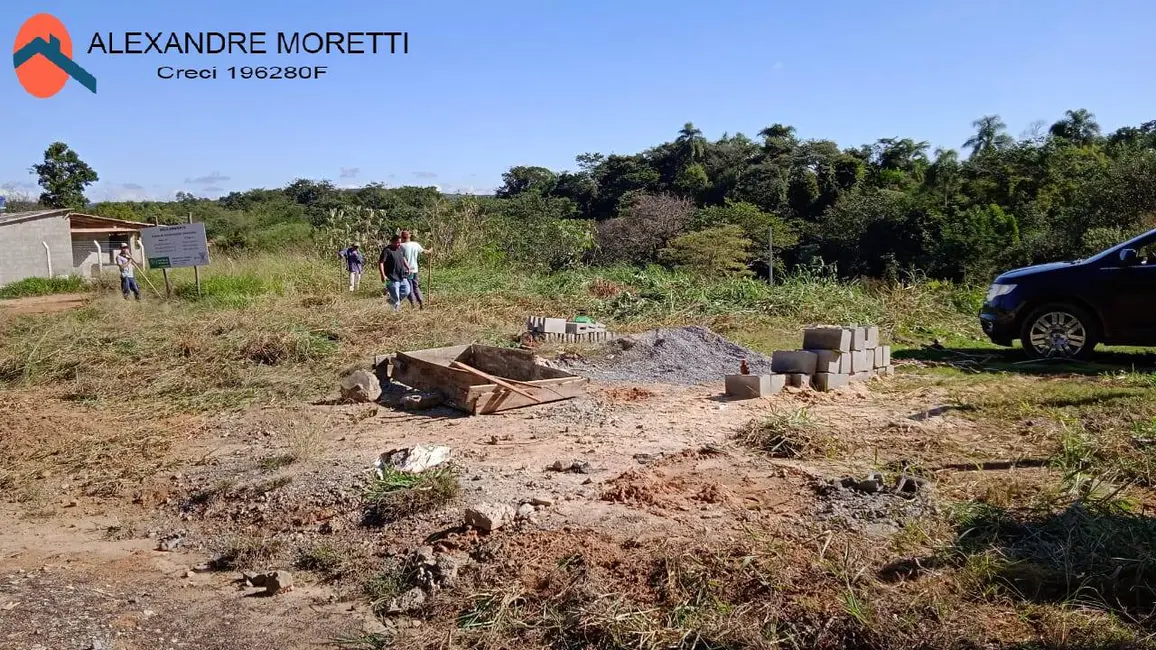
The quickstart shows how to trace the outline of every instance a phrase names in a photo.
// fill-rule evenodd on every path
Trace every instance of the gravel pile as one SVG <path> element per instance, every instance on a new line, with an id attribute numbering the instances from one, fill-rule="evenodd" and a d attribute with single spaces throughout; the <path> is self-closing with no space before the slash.
<path id="1" fill-rule="evenodd" d="M 572 361 L 564 362 L 570 369 L 595 379 L 614 381 L 649 382 L 690 385 L 719 382 L 725 374 L 738 374 L 742 359 L 747 359 L 751 374 L 766 374 L 771 372 L 771 358 L 738 345 L 704 327 L 690 326 L 679 328 L 663 328 L 623 337 L 607 343 L 607 354 L 596 360 Z"/>

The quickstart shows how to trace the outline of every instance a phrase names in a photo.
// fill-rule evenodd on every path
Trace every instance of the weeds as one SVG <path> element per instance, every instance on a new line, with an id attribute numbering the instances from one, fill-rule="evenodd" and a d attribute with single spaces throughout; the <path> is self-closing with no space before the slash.
<path id="1" fill-rule="evenodd" d="M 317 572 L 332 580 L 341 577 L 344 573 L 350 561 L 348 552 L 329 543 L 323 542 L 311 546 L 299 548 L 293 565 L 299 569 Z"/>
<path id="2" fill-rule="evenodd" d="M 814 422 L 805 408 L 800 408 L 789 412 L 777 412 L 761 420 L 752 419 L 738 433 L 737 438 L 747 445 L 765 452 L 775 457 L 788 458 L 831 457 L 841 450 L 838 441 L 832 436 L 828 435 L 820 424 Z"/>
<path id="3" fill-rule="evenodd" d="M 442 467 L 419 473 L 404 473 L 386 468 L 381 475 L 375 475 L 363 492 L 363 501 L 365 505 L 364 522 L 369 525 L 381 525 L 442 507 L 457 497 L 460 487 L 456 476 L 452 470 Z"/>
<path id="4" fill-rule="evenodd" d="M 268 563 L 279 555 L 283 549 L 283 543 L 279 540 L 242 535 L 229 540 L 218 556 L 215 565 L 222 570 L 237 570 L 254 569 Z"/>

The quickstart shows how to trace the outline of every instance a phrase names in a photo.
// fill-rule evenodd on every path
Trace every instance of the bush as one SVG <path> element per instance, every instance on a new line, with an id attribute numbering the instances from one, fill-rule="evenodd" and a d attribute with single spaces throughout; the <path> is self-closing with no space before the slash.
<path id="1" fill-rule="evenodd" d="M 672 240 L 669 247 L 660 251 L 660 259 L 677 268 L 682 268 L 693 274 L 711 277 L 730 275 L 751 275 L 746 264 L 752 244 L 750 240 L 745 238 L 741 227 L 736 225 L 725 225 L 683 235 Z"/>

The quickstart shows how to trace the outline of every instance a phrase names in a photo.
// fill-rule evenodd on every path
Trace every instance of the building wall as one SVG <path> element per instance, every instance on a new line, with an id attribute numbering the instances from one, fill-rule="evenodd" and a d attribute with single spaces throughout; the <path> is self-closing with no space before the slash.
<path id="1" fill-rule="evenodd" d="M 0 223 L 0 285 L 17 281 L 30 277 L 48 277 L 47 257 L 42 241 L 49 246 L 53 276 L 63 276 L 75 273 L 72 250 L 72 245 L 67 214 L 10 223 Z"/>

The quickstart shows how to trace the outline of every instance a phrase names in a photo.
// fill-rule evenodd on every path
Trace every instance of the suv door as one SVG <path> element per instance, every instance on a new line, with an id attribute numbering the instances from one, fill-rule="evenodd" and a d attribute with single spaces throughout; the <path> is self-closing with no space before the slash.
<path id="1" fill-rule="evenodd" d="M 1135 243 L 1133 247 L 1137 254 L 1136 258 L 1130 263 L 1122 261 L 1120 254 L 1113 254 L 1104 260 L 1100 272 L 1107 281 L 1103 283 L 1104 293 L 1100 298 L 1104 307 L 1105 328 L 1110 334 L 1112 344 L 1156 345 L 1156 236 Z"/>

